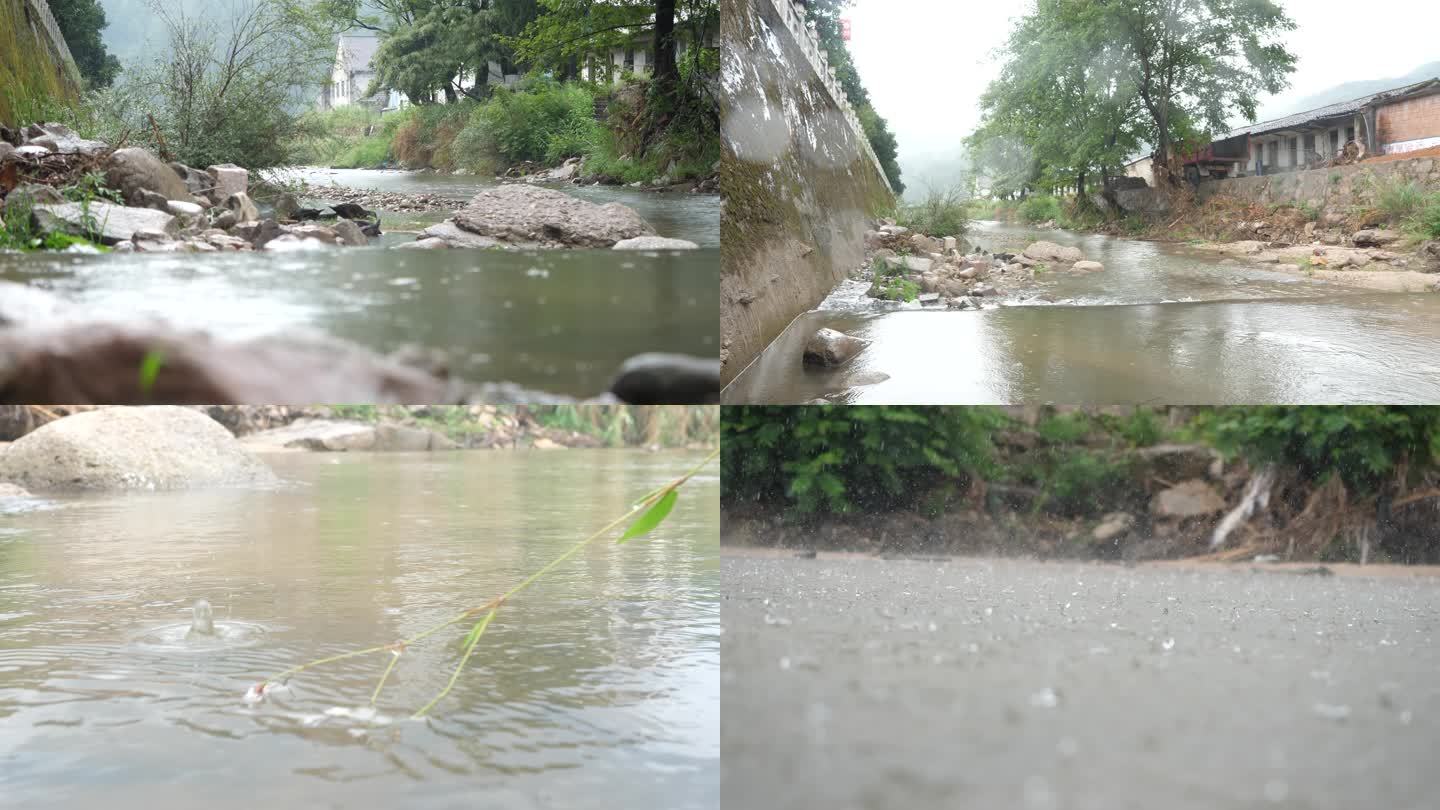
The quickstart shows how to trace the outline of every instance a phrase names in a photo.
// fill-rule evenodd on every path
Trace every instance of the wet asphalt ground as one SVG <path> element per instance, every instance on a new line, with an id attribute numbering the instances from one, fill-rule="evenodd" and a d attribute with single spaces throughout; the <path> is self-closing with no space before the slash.
<path id="1" fill-rule="evenodd" d="M 722 795 L 724 807 L 739 810 L 980 808 L 1041 810 L 1143 808 L 1440 808 L 1440 577 L 1341 575 L 1233 567 L 1138 567 L 969 559 L 942 562 L 857 558 L 781 559 L 729 554 L 722 563 Z"/>

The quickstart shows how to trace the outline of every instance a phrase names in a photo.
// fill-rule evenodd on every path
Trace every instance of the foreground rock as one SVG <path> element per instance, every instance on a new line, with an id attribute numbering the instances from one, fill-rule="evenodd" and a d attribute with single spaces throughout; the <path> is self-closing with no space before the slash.
<path id="1" fill-rule="evenodd" d="M 613 249 L 618 250 L 691 250 L 698 249 L 698 244 L 685 240 L 653 236 L 643 236 L 622 240 L 614 244 Z"/>
<path id="2" fill-rule="evenodd" d="M 837 367 L 845 364 L 867 346 L 871 342 L 828 328 L 820 328 L 807 341 L 804 348 L 803 363 L 825 367 Z"/>
<path id="3" fill-rule="evenodd" d="M 400 247 L 442 247 L 469 248 L 491 248 L 501 246 L 499 240 L 488 236 L 483 236 L 461 228 L 451 221 L 447 221 L 430 226 L 423 230 L 415 243 L 408 243 Z M 439 245 L 422 244 L 428 240 L 439 240 Z"/>
<path id="4" fill-rule="evenodd" d="M 654 229 L 632 209 L 619 203 L 597 205 L 558 191 L 515 183 L 481 191 L 452 219 L 456 226 L 468 232 L 493 238 L 512 246 L 533 247 L 607 248 L 625 239 L 656 235 Z"/>
<path id="5" fill-rule="evenodd" d="M 245 446 L 258 451 L 293 449 L 320 451 L 342 451 L 409 452 L 459 449 L 459 445 L 439 433 L 426 429 L 386 423 L 370 424 L 355 422 L 302 419 L 285 426 L 250 434 L 241 441 Z"/>
<path id="6" fill-rule="evenodd" d="M 172 237 L 178 233 L 179 223 L 174 215 L 147 208 L 134 208 L 93 201 L 86 206 L 79 203 L 66 203 L 36 206 L 32 213 L 34 226 L 43 233 L 61 233 L 92 238 L 106 245 L 115 245 L 121 242 L 133 240 L 137 232 L 147 232 L 163 238 Z"/>
<path id="7" fill-rule="evenodd" d="M 0 457 L 0 479 L 11 481 L 31 490 L 167 490 L 224 486 L 251 486 L 277 483 L 273 472 L 241 446 L 223 426 L 197 411 L 173 405 L 138 408 L 107 408 L 66 417 L 46 425 L 14 442 Z"/>
<path id="8" fill-rule="evenodd" d="M 1083 260 L 1083 256 L 1078 248 L 1063 246 L 1047 241 L 1037 241 L 1025 248 L 1023 255 L 1036 261 L 1072 265 Z"/>
<path id="9" fill-rule="evenodd" d="M 632 357 L 624 363 L 611 384 L 610 392 L 623 401 L 631 404 L 718 403 L 720 386 L 720 362 L 718 358 L 705 358 L 663 353 L 649 353 Z"/>

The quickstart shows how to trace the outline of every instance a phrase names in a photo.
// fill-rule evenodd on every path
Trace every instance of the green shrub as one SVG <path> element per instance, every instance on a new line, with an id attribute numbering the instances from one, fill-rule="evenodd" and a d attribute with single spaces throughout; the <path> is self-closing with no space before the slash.
<path id="1" fill-rule="evenodd" d="M 919 294 L 920 288 L 913 282 L 900 276 L 886 277 L 880 284 L 880 289 L 877 297 L 887 300 L 898 301 L 914 301 Z"/>
<path id="2" fill-rule="evenodd" d="M 969 203 L 959 188 L 946 191 L 930 190 L 924 201 L 918 204 L 902 206 L 898 212 L 897 223 L 914 231 L 933 236 L 964 236 L 969 222 Z"/>
<path id="3" fill-rule="evenodd" d="M 1019 215 L 1022 220 L 1031 224 L 1060 220 L 1062 212 L 1060 202 L 1057 198 L 1049 195 L 1034 195 L 1021 202 L 1019 209 Z"/>
<path id="4" fill-rule="evenodd" d="M 1425 193 L 1417 183 L 1395 176 L 1377 178 L 1372 175 L 1370 181 L 1374 196 L 1374 204 L 1387 218 L 1390 222 L 1398 224 L 1410 218 L 1419 211 L 1425 202 Z"/>
<path id="5" fill-rule="evenodd" d="M 1427 406 L 1254 406 L 1222 408 L 1200 414 L 1196 428 L 1225 453 L 1241 455 L 1256 464 L 1279 463 L 1294 467 L 1307 478 L 1318 483 L 1336 474 L 1354 491 L 1373 492 L 1400 464 L 1417 471 L 1433 463 L 1440 455 L 1440 408 Z"/>
<path id="6" fill-rule="evenodd" d="M 1433 192 L 1425 197 L 1421 206 L 1405 223 L 1406 230 L 1424 239 L 1440 239 L 1440 192 Z"/>
<path id="7" fill-rule="evenodd" d="M 1297 209 L 1307 221 L 1314 222 L 1318 220 L 1321 212 L 1319 207 L 1309 201 L 1305 201 L 1296 206 Z"/>
<path id="8" fill-rule="evenodd" d="M 831 407 L 827 406 L 740 406 L 722 409 L 722 497 L 728 502 L 765 502 L 790 504 L 799 513 L 839 513 L 916 507 L 932 489 L 991 469 L 990 433 L 1006 421 L 1000 410 L 984 407 L 935 408 L 910 406 Z"/>
<path id="9" fill-rule="evenodd" d="M 456 139 L 456 148 L 465 161 L 475 154 L 493 163 L 512 165 L 527 161 L 557 163 L 568 157 L 584 155 L 594 141 L 597 124 L 594 119 L 594 96 L 588 86 L 579 83 L 561 84 L 546 80 L 537 80 L 519 89 L 496 88 L 491 97 L 476 107 Z"/>

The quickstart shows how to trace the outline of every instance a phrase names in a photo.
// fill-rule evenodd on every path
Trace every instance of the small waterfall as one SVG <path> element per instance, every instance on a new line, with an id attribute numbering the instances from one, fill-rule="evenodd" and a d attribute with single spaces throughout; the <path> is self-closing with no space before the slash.
<path id="1" fill-rule="evenodd" d="M 1267 465 L 1248 481 L 1240 503 L 1226 515 L 1215 528 L 1210 543 L 1210 549 L 1217 549 L 1224 544 L 1230 533 L 1247 521 L 1259 510 L 1267 507 L 1275 476 L 1275 469 L 1273 465 Z"/>

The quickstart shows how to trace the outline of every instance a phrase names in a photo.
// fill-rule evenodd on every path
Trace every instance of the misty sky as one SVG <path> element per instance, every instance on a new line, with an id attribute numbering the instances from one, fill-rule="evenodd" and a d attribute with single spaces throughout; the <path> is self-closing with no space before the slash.
<path id="1" fill-rule="evenodd" d="M 1008 36 L 1010 19 L 1033 6 L 1033 2 L 954 0 L 857 0 L 845 15 L 852 20 L 851 52 L 876 109 L 888 120 L 898 139 L 901 166 L 955 153 L 957 142 L 977 125 L 979 96 L 997 74 L 1000 60 L 995 52 Z M 1305 3 L 1280 0 L 1297 25 L 1287 43 L 1299 60 L 1289 88 L 1273 99 L 1274 108 L 1349 80 L 1400 76 L 1426 62 L 1440 59 L 1440 3 L 1435 0 L 1367 0 L 1363 3 L 1310 0 Z M 1262 118 L 1267 99 L 1260 100 Z"/>

